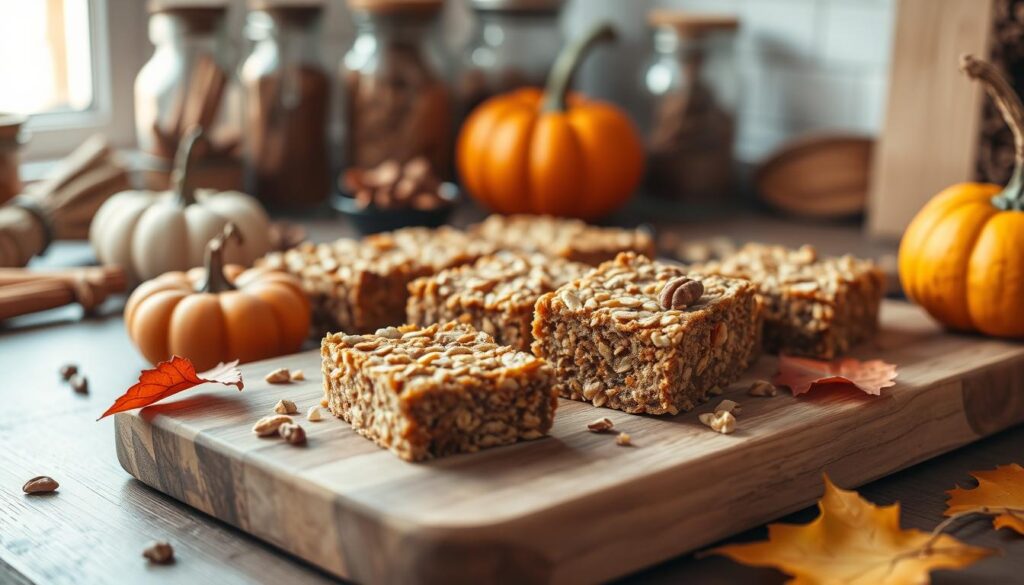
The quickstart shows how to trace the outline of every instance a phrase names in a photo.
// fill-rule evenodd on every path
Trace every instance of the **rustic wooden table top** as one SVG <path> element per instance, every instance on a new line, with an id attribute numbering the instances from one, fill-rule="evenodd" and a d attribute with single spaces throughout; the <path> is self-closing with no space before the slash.
<path id="1" fill-rule="evenodd" d="M 5 379 L 0 389 L 0 430 L 4 437 L 0 451 L 0 583 L 267 583 L 328 583 L 334 580 L 320 571 L 141 484 L 122 470 L 115 457 L 112 419 L 95 422 L 96 417 L 135 380 L 140 369 L 148 366 L 129 343 L 120 317 L 121 299 L 110 299 L 96 316 L 83 319 L 78 309 L 70 307 L 0 323 L 0 371 Z M 864 496 L 877 504 L 902 503 L 903 526 L 930 529 L 941 520 L 946 490 L 971 483 L 969 472 L 1012 462 L 1024 463 L 1024 427 L 1019 427 L 859 488 Z M 891 247 L 865 243 L 854 228 L 819 227 L 768 220 L 739 220 L 672 227 L 674 231 L 696 238 L 725 234 L 740 240 L 756 239 L 791 244 L 811 241 L 828 252 L 850 251 L 871 256 L 892 252 Z M 1024 583 L 1024 539 L 1006 530 L 995 532 L 987 520 L 969 521 L 954 534 L 972 544 L 999 548 L 1005 553 L 958 572 L 937 572 L 934 583 Z M 781 583 L 782 573 L 743 567 L 723 558 L 696 559 L 688 555 L 624 579 L 636 583 Z M 148 541 L 165 538 L 174 544 L 179 561 L 170 566 L 149 566 L 140 555 Z M 86 245 L 60 243 L 40 264 L 53 266 L 86 263 L 92 259 Z M 89 380 L 90 394 L 76 395 L 58 377 L 59 366 L 74 361 Z M 26 479 L 45 473 L 62 484 L 57 495 L 26 497 L 20 489 Z M 310 227 L 313 239 L 325 239 L 342 233 L 339 228 L 324 222 Z M 782 521 L 808 522 L 817 512 L 809 508 Z M 764 527 L 737 536 L 734 540 L 764 538 Z"/>

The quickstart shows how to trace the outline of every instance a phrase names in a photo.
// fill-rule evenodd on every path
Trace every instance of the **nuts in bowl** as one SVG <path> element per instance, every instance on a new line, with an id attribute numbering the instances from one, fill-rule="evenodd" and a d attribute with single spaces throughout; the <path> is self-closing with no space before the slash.
<path id="1" fill-rule="evenodd" d="M 358 230 L 364 234 L 388 231 L 410 226 L 436 227 L 445 223 L 452 208 L 458 197 L 458 189 L 454 184 L 443 182 L 437 177 L 426 158 L 418 157 L 403 163 L 396 160 L 387 160 L 372 168 L 353 168 L 344 172 L 340 180 L 341 195 L 336 198 L 336 209 L 352 218 Z"/>

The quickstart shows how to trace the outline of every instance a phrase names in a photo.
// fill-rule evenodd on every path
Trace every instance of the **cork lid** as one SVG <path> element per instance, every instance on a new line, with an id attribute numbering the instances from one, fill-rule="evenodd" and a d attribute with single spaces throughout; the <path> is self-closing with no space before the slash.
<path id="1" fill-rule="evenodd" d="M 412 13 L 419 12 L 430 13 L 439 11 L 443 8 L 444 0 L 348 0 L 348 4 L 351 9 L 361 11 L 378 13 L 387 12 L 391 13 L 398 12 L 408 12 Z"/>
<path id="2" fill-rule="evenodd" d="M 153 13 L 177 10 L 214 10 L 223 11 L 227 9 L 228 0 L 149 0 L 148 5 L 148 12 Z"/>
<path id="3" fill-rule="evenodd" d="M 17 140 L 22 126 L 27 121 L 27 117 L 21 115 L 5 113 L 0 112 L 0 141 L 8 142 Z"/>
<path id="4" fill-rule="evenodd" d="M 470 0 L 470 4 L 474 9 L 482 11 L 532 12 L 559 12 L 566 2 L 563 0 Z"/>
<path id="5" fill-rule="evenodd" d="M 657 27 L 668 27 L 673 28 L 682 35 L 695 36 L 717 32 L 736 31 L 739 27 L 739 18 L 733 15 L 724 14 L 696 13 L 677 10 L 658 9 L 648 12 L 648 21 L 650 25 Z"/>
<path id="6" fill-rule="evenodd" d="M 254 10 L 300 9 L 302 10 L 317 9 L 322 9 L 324 6 L 324 0 L 249 0 L 248 5 L 249 9 Z"/>

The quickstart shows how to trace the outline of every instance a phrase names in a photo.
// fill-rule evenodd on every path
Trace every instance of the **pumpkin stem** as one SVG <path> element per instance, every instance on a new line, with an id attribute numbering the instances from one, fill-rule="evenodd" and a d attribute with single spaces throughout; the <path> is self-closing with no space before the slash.
<path id="1" fill-rule="evenodd" d="M 972 79 L 979 81 L 996 104 L 1012 133 L 1015 147 L 1015 167 L 1011 179 L 1002 192 L 991 199 L 993 203 L 998 209 L 1024 211 L 1024 104 L 1005 76 L 995 66 L 988 62 L 970 55 L 961 56 L 960 69 Z"/>
<path id="2" fill-rule="evenodd" d="M 211 239 L 207 246 L 205 260 L 206 278 L 199 288 L 199 292 L 212 293 L 218 293 L 232 290 L 236 288 L 229 280 L 224 272 L 223 248 L 229 240 L 242 245 L 243 241 L 241 234 L 234 224 L 230 222 L 225 225 L 222 233 Z"/>
<path id="3" fill-rule="evenodd" d="M 595 45 L 604 42 L 616 40 L 618 35 L 610 23 L 606 22 L 597 25 L 586 34 L 578 38 L 563 49 L 559 55 L 548 77 L 541 111 L 548 112 L 558 112 L 567 110 L 567 95 L 574 76 L 584 58 Z"/>
<path id="4" fill-rule="evenodd" d="M 196 203 L 195 194 L 195 186 L 189 182 L 196 144 L 205 138 L 201 126 L 195 126 L 185 135 L 180 143 L 175 156 L 171 179 L 172 188 L 177 195 L 179 203 L 183 208 Z"/>

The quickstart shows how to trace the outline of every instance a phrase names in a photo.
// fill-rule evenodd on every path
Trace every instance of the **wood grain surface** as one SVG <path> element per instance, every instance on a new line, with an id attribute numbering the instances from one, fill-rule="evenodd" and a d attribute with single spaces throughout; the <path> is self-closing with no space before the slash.
<path id="1" fill-rule="evenodd" d="M 334 418 L 318 423 L 303 421 L 310 443 L 302 449 L 253 435 L 249 428 L 281 398 L 292 398 L 302 411 L 320 400 L 318 351 L 244 366 L 245 392 L 209 388 L 174 402 L 116 416 L 117 458 L 132 475 L 163 492 L 336 574 L 363 582 L 484 582 L 498 575 L 511 582 L 581 583 L 601 581 L 630 573 L 804 507 L 820 496 L 822 471 L 844 487 L 855 487 L 1024 421 L 1024 345 L 943 334 L 916 307 L 889 300 L 883 307 L 883 330 L 876 342 L 855 352 L 859 358 L 881 357 L 901 367 L 897 385 L 874 399 L 852 391 L 817 391 L 798 399 L 785 394 L 768 400 L 744 395 L 751 379 L 770 377 L 776 366 L 774 357 L 763 357 L 743 380 L 723 395 L 744 403 L 736 434 L 713 434 L 696 420 L 717 401 L 677 417 L 636 416 L 562 400 L 550 438 L 422 464 L 407 464 L 354 433 L 346 424 Z M 613 434 L 590 434 L 585 425 L 603 415 L 633 437 L 635 447 L 617 447 Z M 309 381 L 285 386 L 264 384 L 262 375 L 279 366 L 304 369 Z"/>

